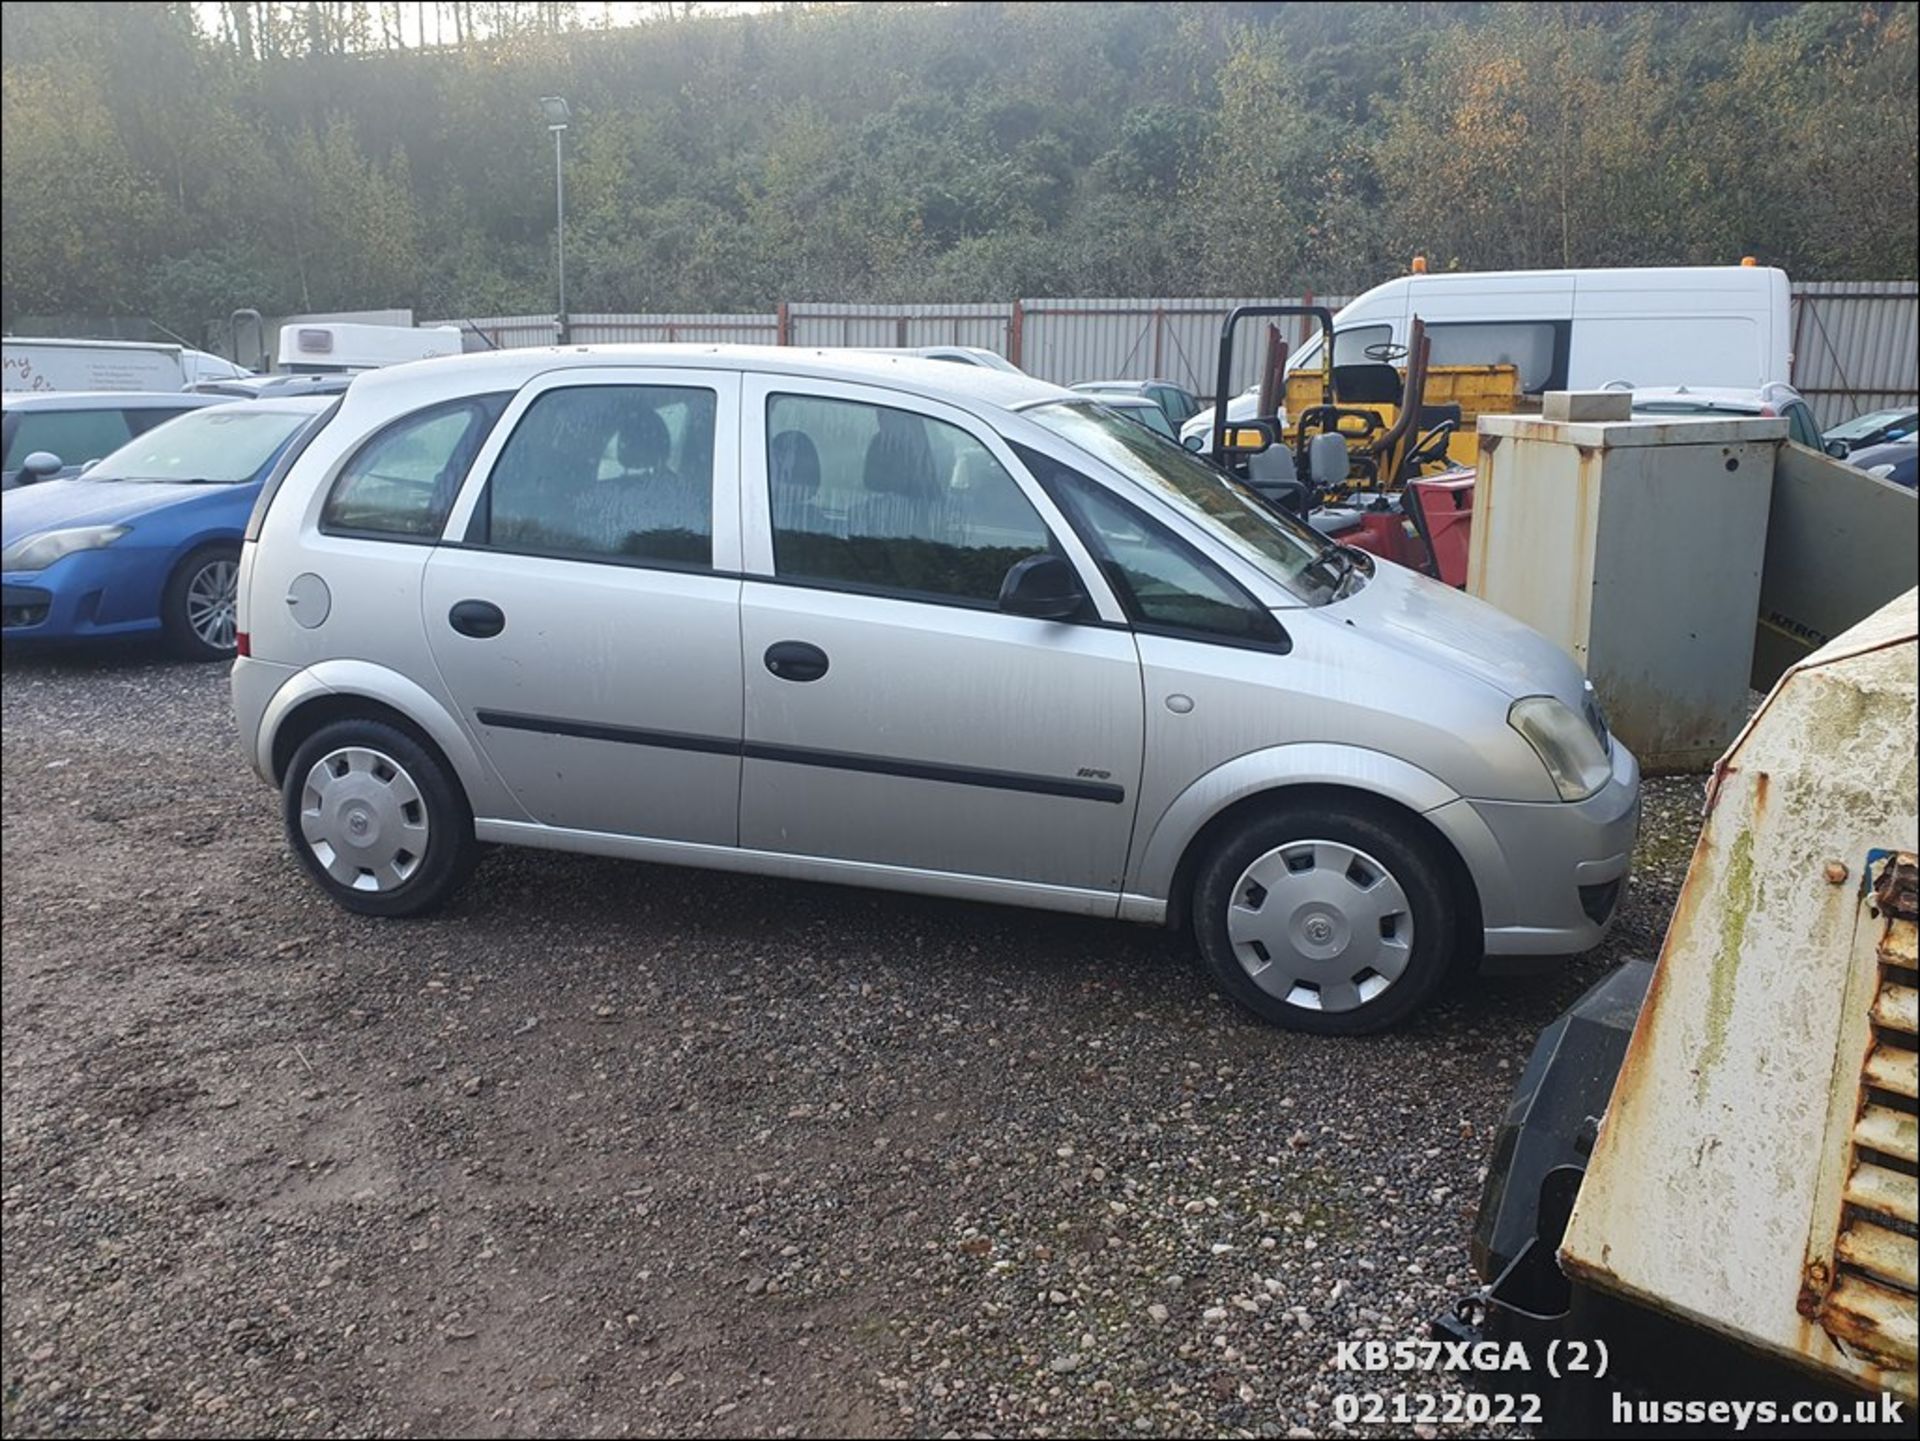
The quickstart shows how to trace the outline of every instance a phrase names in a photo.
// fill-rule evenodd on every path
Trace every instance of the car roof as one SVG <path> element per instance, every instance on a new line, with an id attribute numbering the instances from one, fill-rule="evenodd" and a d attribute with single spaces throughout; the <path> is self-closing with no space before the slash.
<path id="1" fill-rule="evenodd" d="M 360 373 L 346 394 L 349 408 L 391 404 L 411 388 L 437 398 L 519 387 L 537 376 L 563 370 L 602 367 L 708 369 L 862 383 L 910 391 L 926 397 L 1011 408 L 1047 399 L 1072 398 L 1074 392 L 1013 370 L 952 363 L 904 353 L 850 349 L 657 343 L 529 347 L 480 352 L 398 364 Z"/>
<path id="2" fill-rule="evenodd" d="M 1642 387 L 1632 391 L 1634 408 L 1667 410 L 1694 409 L 1759 414 L 1764 407 L 1775 407 L 1801 399 L 1798 392 L 1784 383 L 1771 382 L 1758 388 L 1712 387 Z"/>
<path id="3" fill-rule="evenodd" d="M 1113 408 L 1122 408 L 1159 409 L 1159 404 L 1147 396 L 1125 391 L 1101 392 L 1101 403 Z"/>
<path id="4" fill-rule="evenodd" d="M 1178 389 L 1185 389 L 1179 382 L 1162 379 L 1145 379 L 1141 380 L 1094 380 L 1075 383 L 1071 388 L 1082 391 L 1100 389 L 1135 391 L 1142 391 L 1150 387 L 1162 386 Z"/>
<path id="5" fill-rule="evenodd" d="M 9 410 L 37 410 L 64 411 L 94 409 L 193 408 L 215 403 L 220 398 L 183 392 L 35 391 L 7 393 L 0 397 L 0 405 Z"/>
<path id="6" fill-rule="evenodd" d="M 310 415 L 319 413 L 331 407 L 338 398 L 336 394 L 315 396 L 271 396 L 260 399 L 229 399 L 224 402 L 200 408 L 209 413 L 245 412 L 252 414 L 268 413 Z"/>
<path id="7" fill-rule="evenodd" d="M 238 398 L 315 394 L 337 394 L 345 390 L 353 378 L 351 373 L 283 373 L 214 378 L 196 382 L 192 388 L 193 393 Z"/>

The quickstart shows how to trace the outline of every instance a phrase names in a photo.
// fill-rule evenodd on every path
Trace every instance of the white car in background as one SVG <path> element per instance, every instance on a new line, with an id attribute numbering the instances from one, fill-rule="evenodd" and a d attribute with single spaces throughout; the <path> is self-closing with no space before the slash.
<path id="1" fill-rule="evenodd" d="M 1202 454 L 1211 454 L 1214 406 L 1208 405 L 1196 413 L 1181 426 L 1179 437 L 1181 444 L 1189 450 Z M 1228 401 L 1227 418 L 1230 423 L 1254 419 L 1258 408 L 1258 386 L 1254 385 Z"/>

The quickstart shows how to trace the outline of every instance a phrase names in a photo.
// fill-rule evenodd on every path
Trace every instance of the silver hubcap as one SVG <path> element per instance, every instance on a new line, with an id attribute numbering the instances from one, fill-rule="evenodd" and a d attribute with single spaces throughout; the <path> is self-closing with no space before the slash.
<path id="1" fill-rule="evenodd" d="M 1304 1009 L 1331 1012 L 1350 1011 L 1380 996 L 1402 975 L 1411 953 L 1414 923 L 1405 890 L 1384 866 L 1361 850 L 1336 841 L 1308 839 L 1288 843 L 1265 853 L 1246 868 L 1233 889 L 1226 918 L 1233 951 L 1250 978 L 1270 995 Z"/>
<path id="2" fill-rule="evenodd" d="M 238 564 L 228 558 L 207 563 L 194 573 L 186 590 L 186 611 L 188 623 L 197 637 L 209 646 L 223 650 L 235 648 Z"/>
<path id="3" fill-rule="evenodd" d="M 331 752 L 316 762 L 305 777 L 299 818 L 303 835 L 315 858 L 335 881 L 356 890 L 378 892 L 396 889 L 416 872 L 426 852 L 429 833 L 426 806 L 419 790 L 405 770 L 388 757 L 370 748 L 350 747 Z"/>

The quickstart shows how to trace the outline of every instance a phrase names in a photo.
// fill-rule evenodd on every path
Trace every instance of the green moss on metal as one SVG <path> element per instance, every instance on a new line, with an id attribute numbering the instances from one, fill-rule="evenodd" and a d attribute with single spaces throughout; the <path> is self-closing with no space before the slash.
<path id="1" fill-rule="evenodd" d="M 1722 924 L 1721 941 L 1713 962 L 1705 1020 L 1707 1036 L 1697 1073 L 1696 1098 L 1704 1101 L 1710 1076 L 1724 1053 L 1738 970 L 1748 916 L 1755 903 L 1753 864 L 1753 835 L 1750 828 L 1743 828 L 1735 840 L 1728 860 L 1724 882 L 1725 902 L 1721 909 Z"/>

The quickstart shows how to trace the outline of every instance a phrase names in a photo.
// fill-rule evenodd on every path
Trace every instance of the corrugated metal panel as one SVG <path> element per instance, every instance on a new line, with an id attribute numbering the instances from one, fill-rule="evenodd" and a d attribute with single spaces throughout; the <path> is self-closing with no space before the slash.
<path id="1" fill-rule="evenodd" d="M 1337 310 L 1348 297 L 1270 298 L 1098 299 L 1054 298 L 1023 301 L 1022 368 L 1039 378 L 1066 385 L 1097 379 L 1169 379 L 1205 397 L 1214 392 L 1220 324 L 1233 307 L 1248 304 L 1326 304 Z M 1236 389 L 1252 383 L 1260 361 L 1259 329 L 1249 322 L 1236 348 Z M 1288 341 L 1297 346 L 1312 333 L 1311 322 L 1299 321 L 1285 327 Z"/>
<path id="2" fill-rule="evenodd" d="M 790 343 L 797 346 L 914 347 L 936 345 L 955 345 L 985 348 L 1005 356 L 1011 352 L 1012 304 L 845 304 L 830 302 L 802 302 L 789 305 Z"/>
<path id="3" fill-rule="evenodd" d="M 423 322 L 426 326 L 457 324 L 463 332 L 463 348 L 469 352 L 492 348 L 517 348 L 555 344 L 558 338 L 558 327 L 554 315 L 465 317 Z"/>
<path id="4" fill-rule="evenodd" d="M 742 314 L 578 314 L 571 317 L 571 339 L 580 344 L 684 342 L 720 344 L 775 344 L 778 340 L 778 316 L 774 312 Z"/>
<path id="5" fill-rule="evenodd" d="M 1807 396 L 1823 427 L 1832 426 L 1864 411 L 1914 403 L 1920 390 L 1920 286 L 1910 281 L 1830 281 L 1793 285 L 1793 384 Z"/>
<path id="6" fill-rule="evenodd" d="M 872 304 L 797 302 L 788 307 L 790 345 L 890 347 L 945 344 L 983 347 L 1013 359 L 1035 377 L 1066 385 L 1093 379 L 1171 379 L 1202 395 L 1212 394 L 1219 325 L 1231 307 L 1242 304 L 1319 302 L 1337 311 L 1350 296 L 1265 298 L 1047 298 L 991 304 Z M 1914 403 L 1920 388 L 1920 287 L 1913 282 L 1837 281 L 1793 286 L 1793 382 L 1807 395 L 1823 425 L 1832 425 L 1864 410 Z M 669 341 L 779 343 L 779 315 L 763 314 L 583 314 L 572 317 L 573 338 L 582 343 Z M 473 317 L 471 323 L 497 345 L 509 347 L 554 344 L 558 330 L 552 315 Z M 1259 363 L 1258 334 L 1250 334 L 1238 348 L 1235 387 L 1251 384 Z M 1312 326 L 1300 321 L 1288 327 L 1288 340 L 1297 346 L 1310 336 Z M 486 348 L 469 333 L 468 348 Z"/>

